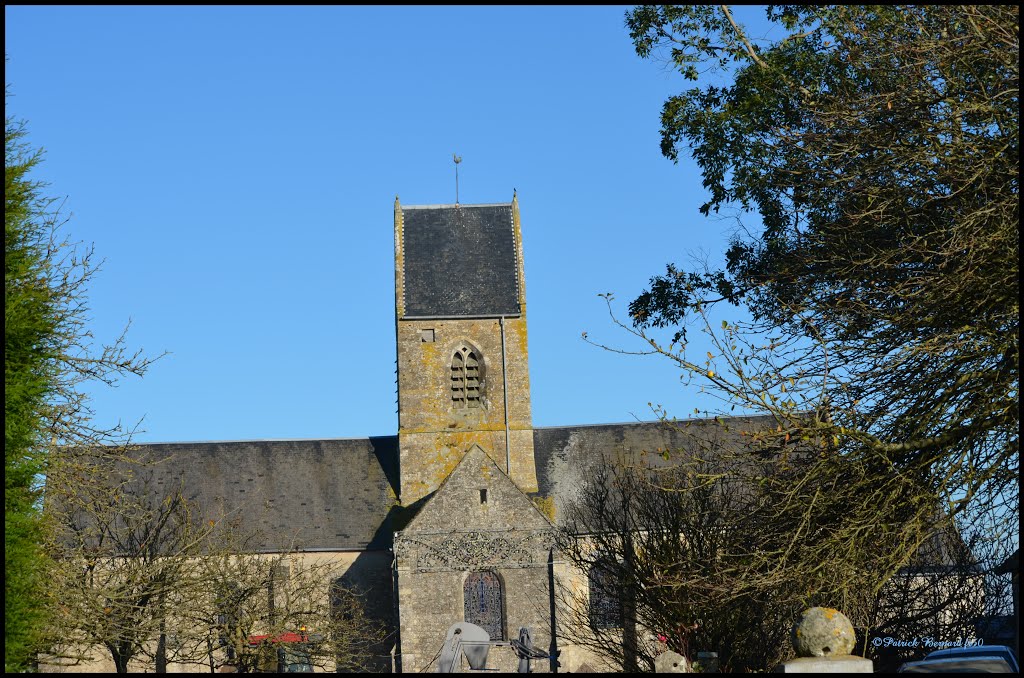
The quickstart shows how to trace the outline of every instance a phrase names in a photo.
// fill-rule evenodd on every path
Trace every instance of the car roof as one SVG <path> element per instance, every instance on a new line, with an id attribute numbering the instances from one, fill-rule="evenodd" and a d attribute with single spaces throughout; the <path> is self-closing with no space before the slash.
<path id="1" fill-rule="evenodd" d="M 1019 671 L 1019 665 L 1015 654 L 1012 649 L 1004 645 L 994 645 L 986 646 L 977 645 L 968 647 L 957 647 L 944 649 L 935 651 L 926 655 L 925 659 L 954 658 L 960 657 L 965 658 L 987 656 L 999 656 L 1005 658 L 1012 670 Z"/>
<path id="2" fill-rule="evenodd" d="M 930 659 L 914 662 L 905 663 L 899 668 L 899 673 L 972 673 L 976 672 L 997 673 L 1013 673 L 1014 671 L 1005 658 L 995 655 L 989 656 L 966 656 L 946 658 Z"/>
<path id="3" fill-rule="evenodd" d="M 934 651 L 928 654 L 926 658 L 933 658 L 962 655 L 967 655 L 990 654 L 996 655 L 1006 653 L 1013 653 L 1010 647 L 1003 645 L 975 645 L 966 647 L 955 647 L 942 649 Z"/>

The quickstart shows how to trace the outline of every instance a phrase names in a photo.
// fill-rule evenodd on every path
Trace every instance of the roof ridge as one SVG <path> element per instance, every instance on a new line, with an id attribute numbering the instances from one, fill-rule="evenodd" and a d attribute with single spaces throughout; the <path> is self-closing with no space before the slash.
<path id="1" fill-rule="evenodd" d="M 506 203 L 483 203 L 467 204 L 463 203 L 441 204 L 407 205 L 401 205 L 401 209 L 432 209 L 455 208 L 489 207 L 502 206 L 512 206 L 511 202 Z"/>

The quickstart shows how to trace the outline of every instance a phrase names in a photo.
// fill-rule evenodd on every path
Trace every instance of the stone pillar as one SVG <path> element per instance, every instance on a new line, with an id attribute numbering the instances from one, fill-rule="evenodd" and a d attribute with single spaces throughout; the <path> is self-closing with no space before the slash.
<path id="1" fill-rule="evenodd" d="M 831 608 L 814 607 L 804 611 L 792 630 L 792 642 L 798 658 L 783 663 L 774 670 L 778 673 L 873 673 L 873 667 L 871 660 L 851 655 L 855 642 L 855 633 L 850 620 L 840 612 Z"/>
<path id="2" fill-rule="evenodd" d="M 719 661 L 717 652 L 698 652 L 696 662 L 699 666 L 700 673 L 719 673 L 720 671 Z"/>

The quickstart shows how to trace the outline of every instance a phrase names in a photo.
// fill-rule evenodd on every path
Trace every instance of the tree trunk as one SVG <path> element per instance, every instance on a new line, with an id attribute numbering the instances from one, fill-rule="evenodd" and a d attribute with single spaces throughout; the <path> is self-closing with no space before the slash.
<path id="1" fill-rule="evenodd" d="M 167 665 L 166 642 L 167 641 L 166 630 L 164 596 L 161 592 L 158 607 L 160 615 L 160 621 L 159 628 L 160 632 L 158 642 L 155 659 L 155 673 L 167 673 Z"/>
<path id="2" fill-rule="evenodd" d="M 165 634 L 162 628 L 159 636 L 155 659 L 155 673 L 167 673 L 166 640 L 166 632 Z M 161 622 L 161 628 L 163 625 Z"/>

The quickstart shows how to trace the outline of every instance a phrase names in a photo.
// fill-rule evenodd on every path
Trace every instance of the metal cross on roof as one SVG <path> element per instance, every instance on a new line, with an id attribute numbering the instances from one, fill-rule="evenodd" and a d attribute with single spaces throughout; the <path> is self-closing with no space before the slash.
<path id="1" fill-rule="evenodd" d="M 456 199 L 455 203 L 457 207 L 459 203 L 458 190 L 458 166 L 461 162 L 462 158 L 456 154 L 453 153 L 453 159 L 455 166 L 456 192 Z"/>

